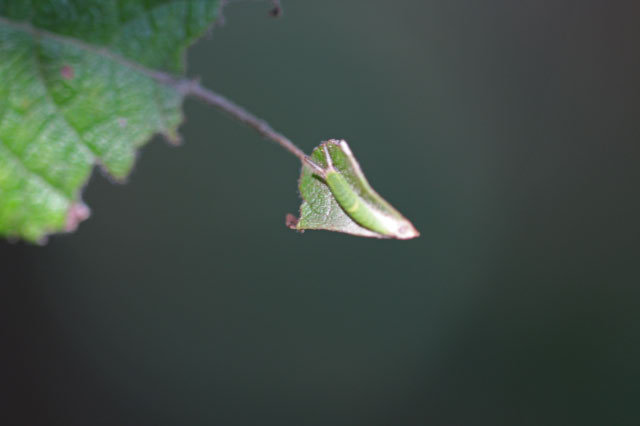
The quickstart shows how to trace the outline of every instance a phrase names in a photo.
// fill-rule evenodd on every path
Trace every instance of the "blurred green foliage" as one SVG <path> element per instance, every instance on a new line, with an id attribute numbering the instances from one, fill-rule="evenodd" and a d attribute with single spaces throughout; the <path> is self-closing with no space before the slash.
<path id="1" fill-rule="evenodd" d="M 138 148 L 154 134 L 163 133 L 171 140 L 177 140 L 176 128 L 180 124 L 182 96 L 173 89 L 159 84 L 139 68 L 143 66 L 179 72 L 184 68 L 182 59 L 184 47 L 200 35 L 212 24 L 220 6 L 217 0 L 177 2 L 163 0 L 147 1 L 105 2 L 95 0 L 78 2 L 38 0 L 28 2 L 0 1 L 0 235 L 42 242 L 50 232 L 75 229 L 79 220 L 86 218 L 88 211 L 82 204 L 80 192 L 96 163 L 116 179 L 124 180 L 132 168 Z"/>

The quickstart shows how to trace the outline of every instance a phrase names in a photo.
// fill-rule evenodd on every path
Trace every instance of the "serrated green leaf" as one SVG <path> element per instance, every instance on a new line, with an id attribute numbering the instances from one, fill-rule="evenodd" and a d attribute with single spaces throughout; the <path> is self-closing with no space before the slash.
<path id="1" fill-rule="evenodd" d="M 333 167 L 342 177 L 359 204 L 376 217 L 382 218 L 386 225 L 386 230 L 364 225 L 357 215 L 348 212 L 339 202 L 323 177 L 306 164 L 302 168 L 299 188 L 303 201 L 301 206 L 299 219 L 289 216 L 286 221 L 290 227 L 301 231 L 309 229 L 336 231 L 364 237 L 409 239 L 419 236 L 418 232 L 408 220 L 378 194 L 371 187 L 346 142 L 341 140 L 330 140 L 315 148 L 311 156 L 312 161 L 323 169 L 327 168 L 329 164 L 325 153 L 325 146 L 330 157 Z"/>
<path id="2" fill-rule="evenodd" d="M 207 29 L 216 17 L 220 6 L 220 0 L 183 1 L 171 0 L 19 0 L 0 0 L 0 235 L 40 241 L 53 231 L 70 230 L 87 214 L 79 195 L 94 165 L 98 164 L 117 180 L 125 179 L 134 164 L 137 149 L 156 133 L 164 134 L 171 140 L 177 140 L 177 128 L 182 118 L 181 108 L 182 96 L 173 88 L 157 83 L 148 72 L 151 68 L 175 72 L 182 72 L 184 48 Z"/>

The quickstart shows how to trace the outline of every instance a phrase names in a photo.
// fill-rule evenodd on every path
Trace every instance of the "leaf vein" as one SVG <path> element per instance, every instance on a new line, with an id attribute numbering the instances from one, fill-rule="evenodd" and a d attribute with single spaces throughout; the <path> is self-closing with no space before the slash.
<path id="1" fill-rule="evenodd" d="M 40 43 L 36 40 L 34 40 L 34 45 L 33 54 L 36 65 L 36 76 L 44 89 L 47 100 L 56 110 L 56 116 L 59 116 L 70 129 L 78 141 L 80 146 L 82 146 L 96 157 L 100 158 L 99 153 L 92 147 L 85 142 L 78 130 L 67 118 L 59 105 L 52 96 L 44 74 L 42 60 L 37 49 Z"/>
<path id="2" fill-rule="evenodd" d="M 71 200 L 61 187 L 57 186 L 54 182 L 52 182 L 39 172 L 28 167 L 22 159 L 12 150 L 9 147 L 4 141 L 4 140 L 0 138 L 0 149 L 4 150 L 8 155 L 4 158 L 10 158 L 16 164 L 25 172 L 43 184 L 48 187 L 54 192 L 69 202 L 72 201 Z"/>
<path id="3" fill-rule="evenodd" d="M 21 31 L 30 35 L 35 39 L 42 38 L 48 38 L 64 44 L 78 48 L 113 61 L 121 65 L 136 71 L 156 81 L 167 83 L 177 79 L 173 76 L 167 73 L 147 68 L 120 55 L 111 51 L 106 47 L 102 47 L 93 45 L 76 38 L 62 35 L 46 30 L 35 27 L 28 22 L 17 22 L 0 16 L 0 24 L 4 25 L 15 30 Z"/>

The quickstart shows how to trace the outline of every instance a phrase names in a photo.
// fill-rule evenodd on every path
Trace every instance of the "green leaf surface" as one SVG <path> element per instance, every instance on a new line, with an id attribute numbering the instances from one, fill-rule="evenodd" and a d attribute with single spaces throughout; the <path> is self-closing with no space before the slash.
<path id="1" fill-rule="evenodd" d="M 160 84 L 151 77 L 150 69 L 182 73 L 184 48 L 205 31 L 216 17 L 220 7 L 220 0 L 195 1 L 159 0 L 0 0 L 0 235 L 41 242 L 49 233 L 73 229 L 88 213 L 81 200 L 81 190 L 96 163 L 117 181 L 125 180 L 134 163 L 137 149 L 157 133 L 166 135 L 169 140 L 178 140 L 177 128 L 182 119 L 181 107 L 182 97 L 174 88 Z"/>
<path id="2" fill-rule="evenodd" d="M 299 183 L 299 188 L 303 201 L 300 210 L 300 217 L 296 218 L 291 215 L 287 217 L 287 226 L 297 230 L 326 230 L 340 232 L 365 237 L 410 239 L 420 235 L 410 222 L 376 192 L 371 187 L 361 169 L 351 150 L 345 141 L 330 140 L 315 148 L 310 157 L 321 168 L 327 168 L 329 164 L 325 154 L 325 146 L 335 170 L 342 175 L 353 192 L 357 194 L 358 202 L 364 204 L 377 215 L 384 218 L 394 226 L 403 229 L 403 234 L 383 234 L 367 228 L 351 217 L 339 203 L 324 179 L 320 176 L 307 164 L 303 166 Z"/>

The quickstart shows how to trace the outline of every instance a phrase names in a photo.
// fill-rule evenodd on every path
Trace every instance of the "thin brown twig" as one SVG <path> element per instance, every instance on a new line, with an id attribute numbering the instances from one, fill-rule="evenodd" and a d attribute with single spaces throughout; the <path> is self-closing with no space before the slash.
<path id="1" fill-rule="evenodd" d="M 199 99 L 225 112 L 234 118 L 252 128 L 264 137 L 278 144 L 298 158 L 301 162 L 305 162 L 306 154 L 284 135 L 276 131 L 264 120 L 259 118 L 227 98 L 204 87 L 197 81 L 186 79 L 167 81 L 168 75 L 161 73 L 152 76 L 157 80 L 175 87 L 181 94 Z"/>

